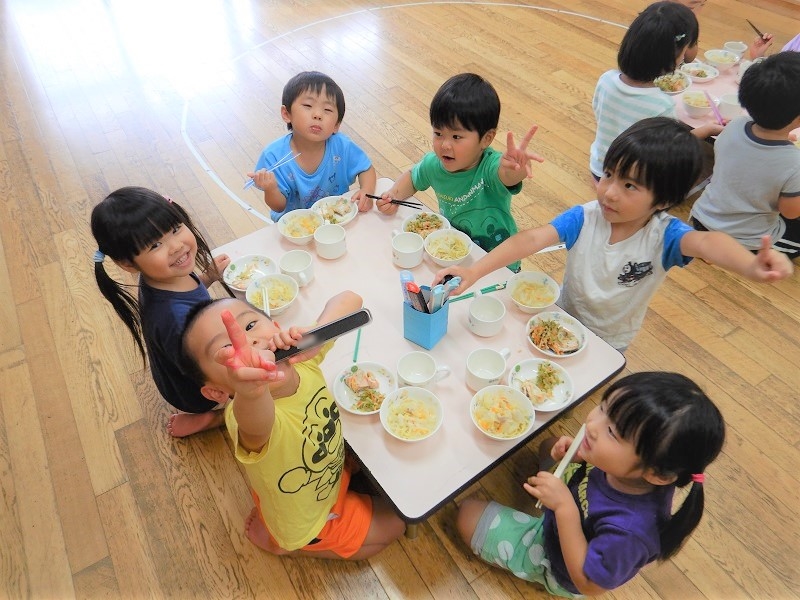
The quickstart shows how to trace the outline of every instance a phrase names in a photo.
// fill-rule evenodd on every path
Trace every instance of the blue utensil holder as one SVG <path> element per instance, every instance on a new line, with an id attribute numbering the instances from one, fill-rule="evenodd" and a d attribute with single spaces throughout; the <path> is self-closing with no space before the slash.
<path id="1" fill-rule="evenodd" d="M 404 337 L 410 341 L 428 350 L 432 349 L 447 332 L 449 308 L 449 303 L 445 303 L 440 309 L 433 313 L 426 313 L 416 310 L 408 304 L 403 303 L 403 315 Z"/>

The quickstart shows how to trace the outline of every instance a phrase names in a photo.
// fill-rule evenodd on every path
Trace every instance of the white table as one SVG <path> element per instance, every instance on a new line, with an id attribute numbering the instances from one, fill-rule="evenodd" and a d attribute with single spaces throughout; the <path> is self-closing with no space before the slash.
<path id="1" fill-rule="evenodd" d="M 535 426 L 526 438 L 507 442 L 493 441 L 475 428 L 467 409 L 473 393 L 465 384 L 465 360 L 470 351 L 478 347 L 509 348 L 511 355 L 508 365 L 533 357 L 543 358 L 527 344 L 525 327 L 529 316 L 517 310 L 505 291 L 494 292 L 505 302 L 507 313 L 501 333 L 491 338 L 479 338 L 466 328 L 469 300 L 453 303 L 450 307 L 448 333 L 430 352 L 440 365 L 448 365 L 452 371 L 450 376 L 438 382 L 434 390 L 443 404 L 444 424 L 434 436 L 418 443 L 406 443 L 393 438 L 383 430 L 378 415 L 356 415 L 340 410 L 345 440 L 361 462 L 366 473 L 408 523 L 422 521 L 528 441 L 563 412 L 537 413 Z M 382 363 L 395 373 L 398 359 L 411 350 L 424 350 L 403 337 L 402 300 L 398 268 L 393 265 L 391 255 L 391 232 L 400 228 L 401 220 L 415 211 L 401 206 L 398 214 L 388 218 L 376 210 L 360 214 L 346 227 L 348 254 L 331 262 L 317 257 L 312 243 L 304 248 L 314 255 L 315 280 L 301 289 L 299 299 L 277 319 L 282 326 L 311 324 L 331 296 L 347 288 L 363 296 L 365 307 L 371 310 L 374 321 L 362 329 L 358 360 Z M 575 393 L 571 407 L 577 404 L 621 370 L 625 364 L 624 356 L 590 332 L 587 348 L 576 356 L 558 360 L 573 379 Z M 283 239 L 273 224 L 216 249 L 215 254 L 226 252 L 234 259 L 249 254 L 263 254 L 277 261 L 284 252 L 299 247 Z M 356 332 L 340 337 L 321 365 L 330 385 L 342 370 L 352 364 Z M 427 258 L 412 271 L 418 284 L 430 284 L 438 267 Z M 472 289 L 507 280 L 511 272 L 503 268 L 481 279 Z M 478 260 L 485 252 L 474 246 L 468 261 Z M 379 189 L 388 189 L 391 180 L 379 180 Z"/>

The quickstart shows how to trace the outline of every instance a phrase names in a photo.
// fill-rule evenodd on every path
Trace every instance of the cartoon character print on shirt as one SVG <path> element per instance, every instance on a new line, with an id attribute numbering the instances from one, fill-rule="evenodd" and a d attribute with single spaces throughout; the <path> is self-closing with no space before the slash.
<path id="1" fill-rule="evenodd" d="M 633 287 L 640 281 L 649 275 L 653 275 L 653 271 L 652 262 L 649 261 L 640 263 L 630 261 L 623 266 L 621 275 L 620 273 L 617 278 L 619 285 L 627 287 Z"/>
<path id="2" fill-rule="evenodd" d="M 285 493 L 295 493 L 307 486 L 314 486 L 318 502 L 327 498 L 340 478 L 344 462 L 344 446 L 338 407 L 330 396 L 327 387 L 322 386 L 312 397 L 305 410 L 305 417 L 303 423 L 303 445 L 301 453 L 303 464 L 284 473 L 279 480 L 279 489 Z"/>
<path id="3" fill-rule="evenodd" d="M 480 209 L 477 208 L 473 209 L 469 209 L 460 214 L 459 217 L 451 221 L 453 227 L 467 234 L 479 247 L 488 252 L 507 239 L 512 235 L 491 213 L 494 212 L 491 208 L 486 208 Z M 472 230 L 471 226 L 474 222 L 472 217 L 470 217 L 470 213 L 482 213 L 483 218 L 476 230 Z"/>

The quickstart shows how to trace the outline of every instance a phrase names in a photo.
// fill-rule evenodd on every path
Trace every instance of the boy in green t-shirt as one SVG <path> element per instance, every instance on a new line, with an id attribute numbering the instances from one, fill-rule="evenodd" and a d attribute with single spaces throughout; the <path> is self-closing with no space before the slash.
<path id="1" fill-rule="evenodd" d="M 534 125 L 524 137 L 519 147 L 515 146 L 512 132 L 508 132 L 506 153 L 502 153 L 489 146 L 497 133 L 500 111 L 500 100 L 493 86 L 481 76 L 471 73 L 462 73 L 447 80 L 436 93 L 430 105 L 430 119 L 433 130 L 433 150 L 409 171 L 405 172 L 376 204 L 381 213 L 394 214 L 398 207 L 389 200 L 408 198 L 418 191 L 432 187 L 437 197 L 440 212 L 457 229 L 469 235 L 475 243 L 488 252 L 518 231 L 511 212 L 511 197 L 521 190 L 523 178 L 531 176 L 531 160 L 542 162 L 543 158 L 525 149 L 538 128 Z M 521 264 L 517 262 L 508 267 L 517 272 Z"/>

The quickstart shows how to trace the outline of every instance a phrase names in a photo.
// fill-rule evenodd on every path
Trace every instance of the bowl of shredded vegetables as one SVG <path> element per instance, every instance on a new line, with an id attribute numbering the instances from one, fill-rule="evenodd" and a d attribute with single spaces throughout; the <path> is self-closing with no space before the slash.
<path id="1" fill-rule="evenodd" d="M 245 292 L 246 300 L 257 309 L 265 311 L 264 298 L 264 290 L 266 289 L 268 298 L 270 315 L 274 316 L 282 313 L 288 309 L 298 296 L 299 288 L 297 282 L 290 276 L 280 273 L 276 273 L 261 277 L 252 281 Z"/>
<path id="2" fill-rule="evenodd" d="M 435 263 L 440 266 L 445 267 L 457 265 L 464 261 L 470 253 L 472 245 L 472 240 L 467 234 L 455 229 L 444 229 L 432 232 L 424 239 L 424 247 L 426 252 Z"/>
<path id="3" fill-rule="evenodd" d="M 314 233 L 324 222 L 321 214 L 314 210 L 308 209 L 297 209 L 286 213 L 278 220 L 277 225 L 278 229 L 282 236 L 290 242 L 299 245 L 308 245 L 313 239 Z"/>
<path id="4" fill-rule="evenodd" d="M 506 385 L 490 385 L 475 393 L 470 404 L 470 414 L 473 422 L 478 429 L 491 438 L 504 441 L 517 439 L 527 434 L 531 429 L 534 423 L 535 411 L 531 402 L 519 389 Z"/>
<path id="5" fill-rule="evenodd" d="M 435 394 L 426 389 L 412 386 L 400 388 L 387 395 L 380 406 L 380 419 L 383 426 L 390 435 L 404 442 L 417 442 L 425 439 L 437 432 L 443 422 L 443 413 L 441 403 Z"/>
<path id="6" fill-rule="evenodd" d="M 563 358 L 575 355 L 583 350 L 587 343 L 588 334 L 586 328 L 576 319 L 565 313 L 553 311 L 554 312 L 542 312 L 533 316 L 527 323 L 527 339 L 531 346 L 543 354 L 553 358 Z"/>
<path id="7" fill-rule="evenodd" d="M 532 271 L 521 271 L 510 278 L 507 285 L 507 290 L 514 304 L 524 313 L 535 314 L 553 305 L 559 297 L 560 289 L 556 281 L 545 273 Z"/>
<path id="8" fill-rule="evenodd" d="M 450 225 L 449 221 L 441 215 L 435 213 L 421 212 L 412 215 L 403 220 L 402 226 L 402 230 L 406 232 L 411 232 L 419 234 L 424 240 L 431 232 L 443 229 L 449 229 Z"/>

